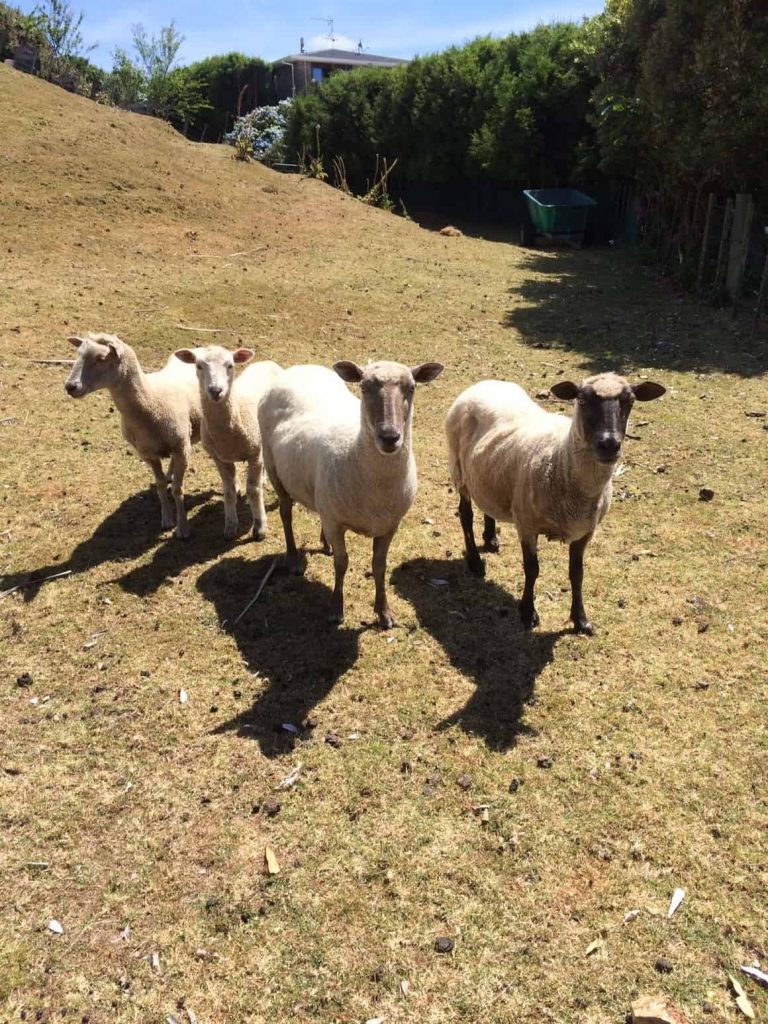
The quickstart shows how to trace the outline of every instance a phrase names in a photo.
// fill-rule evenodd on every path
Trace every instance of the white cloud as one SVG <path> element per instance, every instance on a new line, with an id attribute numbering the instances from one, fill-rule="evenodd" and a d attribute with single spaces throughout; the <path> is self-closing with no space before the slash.
<path id="1" fill-rule="evenodd" d="M 356 50 L 359 40 L 343 35 L 334 35 L 332 43 L 328 35 L 319 34 L 311 37 L 306 45 L 306 49 L 310 51 L 334 48 L 334 49 L 352 51 Z"/>

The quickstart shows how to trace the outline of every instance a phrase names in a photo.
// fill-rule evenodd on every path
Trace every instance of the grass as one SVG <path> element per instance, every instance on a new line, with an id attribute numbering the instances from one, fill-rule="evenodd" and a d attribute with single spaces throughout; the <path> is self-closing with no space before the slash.
<path id="1" fill-rule="evenodd" d="M 323 186 L 236 162 L 225 148 L 190 145 L 158 122 L 102 108 L 0 66 L 0 126 L 4 146 L 0 203 L 0 589 L 69 568 L 72 575 L 1 599 L 0 813 L 3 831 L 0 1021 L 101 1022 L 197 1021 L 418 1022 L 609 1024 L 621 1021 L 637 995 L 663 990 L 695 1020 L 739 1020 L 725 975 L 766 955 L 766 571 L 765 420 L 744 415 L 766 409 L 766 344 L 748 341 L 726 316 L 666 291 L 628 253 L 527 251 L 479 237 L 443 238 Z M 225 543 L 217 474 L 199 451 L 188 483 L 192 540 L 185 545 L 162 533 L 148 473 L 122 441 L 108 395 L 72 402 L 63 393 L 64 368 L 31 362 L 68 356 L 68 332 L 107 328 L 134 344 L 148 367 L 195 338 L 178 324 L 222 328 L 218 341 L 248 344 L 283 363 L 376 357 L 445 361 L 446 373 L 417 396 L 415 433 L 421 490 L 390 554 L 392 604 L 402 626 L 388 634 L 374 630 L 368 543 L 352 541 L 345 628 L 327 629 L 331 561 L 312 553 L 304 580 L 278 573 L 238 628 L 228 628 L 283 545 L 275 511 L 265 543 Z M 661 380 L 669 397 L 636 411 L 614 507 L 587 554 L 585 599 L 599 633 L 589 641 L 569 631 L 566 559 L 560 545 L 542 545 L 541 630 L 525 636 L 516 620 L 522 565 L 509 528 L 483 582 L 467 577 L 441 425 L 450 401 L 466 384 L 489 375 L 515 379 L 535 394 L 562 374 L 577 378 L 609 366 Z M 317 522 L 302 511 L 296 535 L 316 547 Z M 765 992 L 743 979 L 759 1017 L 768 1011 Z M 677 885 L 687 897 L 672 921 L 665 909 Z M 265 844 L 274 847 L 282 872 L 266 875 Z M 299 782 L 286 792 L 276 786 L 299 763 Z M 455 939 L 451 955 L 434 951 L 441 936 Z M 297 740 L 278 727 L 309 722 Z M 673 962 L 671 975 L 656 972 L 659 956 Z"/>

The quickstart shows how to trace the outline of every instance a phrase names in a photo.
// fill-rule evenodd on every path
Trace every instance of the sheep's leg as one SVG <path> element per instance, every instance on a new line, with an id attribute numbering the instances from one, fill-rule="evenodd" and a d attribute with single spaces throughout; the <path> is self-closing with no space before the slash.
<path id="1" fill-rule="evenodd" d="M 326 538 L 325 533 L 321 526 L 320 537 L 320 543 L 322 551 L 322 554 L 329 556 L 332 554 L 331 548 Z"/>
<path id="2" fill-rule="evenodd" d="M 525 579 L 524 589 L 520 605 L 520 613 L 522 622 L 525 629 L 531 629 L 539 624 L 539 617 L 534 605 L 534 592 L 535 584 L 539 574 L 539 564 L 537 552 L 538 537 L 534 535 L 533 537 L 520 537 L 521 542 Z"/>
<path id="3" fill-rule="evenodd" d="M 459 514 L 465 542 L 466 558 L 469 571 L 474 575 L 481 578 L 485 575 L 485 566 L 480 556 L 475 540 L 473 528 L 473 512 L 470 494 L 464 489 L 460 489 Z"/>
<path id="4" fill-rule="evenodd" d="M 491 517 L 486 514 L 484 518 L 483 540 L 485 550 L 496 554 L 499 550 L 499 541 L 496 521 Z"/>
<path id="5" fill-rule="evenodd" d="M 386 571 L 388 551 L 397 528 L 387 534 L 373 539 L 373 549 L 372 566 L 375 585 L 375 598 L 374 609 L 377 615 L 379 626 L 383 629 L 390 629 L 397 624 L 395 619 L 389 608 L 386 590 Z"/>
<path id="6" fill-rule="evenodd" d="M 259 457 L 248 462 L 246 484 L 246 493 L 251 510 L 253 523 L 253 538 L 257 541 L 261 541 L 266 537 L 267 519 L 263 496 L 264 470 L 262 459 Z"/>
<path id="7" fill-rule="evenodd" d="M 172 491 L 176 506 L 176 537 L 180 539 L 187 539 L 190 534 L 184 502 L 183 491 L 183 482 L 188 463 L 188 451 L 174 452 L 172 468 L 173 475 L 172 484 Z"/>
<path id="8" fill-rule="evenodd" d="M 293 501 L 273 471 L 271 475 L 272 484 L 278 496 L 279 506 L 279 511 L 284 532 L 286 545 L 286 553 L 289 571 L 297 575 L 303 575 L 306 567 L 305 561 L 298 551 L 296 546 L 292 523 Z"/>
<path id="9" fill-rule="evenodd" d="M 173 527 L 174 523 L 174 518 L 172 508 L 168 494 L 168 479 L 163 469 L 162 464 L 160 459 L 147 459 L 145 460 L 151 469 L 153 474 L 161 508 L 161 525 L 163 529 L 168 529 Z"/>
<path id="10" fill-rule="evenodd" d="M 335 582 L 329 618 L 330 623 L 341 624 L 344 619 L 343 585 L 349 562 L 345 540 L 345 529 L 337 525 L 330 529 L 323 523 L 323 531 L 326 537 L 330 539 L 333 554 L 335 577 Z"/>
<path id="11" fill-rule="evenodd" d="M 591 538 L 591 533 L 569 545 L 569 577 L 571 585 L 572 599 L 570 616 L 574 624 L 575 632 L 589 635 L 593 635 L 593 628 L 587 617 L 584 607 L 582 594 L 583 574 L 583 558 L 585 549 Z"/>
<path id="12" fill-rule="evenodd" d="M 226 462 L 214 457 L 214 461 L 218 469 L 221 479 L 224 504 L 225 520 L 224 535 L 226 539 L 232 539 L 236 537 L 238 528 L 236 476 L 236 467 L 234 463 Z"/>

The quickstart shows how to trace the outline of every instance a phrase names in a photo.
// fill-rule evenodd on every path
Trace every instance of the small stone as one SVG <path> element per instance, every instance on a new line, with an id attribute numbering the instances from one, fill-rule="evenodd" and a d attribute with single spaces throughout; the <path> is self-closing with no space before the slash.
<path id="1" fill-rule="evenodd" d="M 325 739 L 325 743 L 335 748 L 339 748 L 342 744 L 341 738 L 336 732 L 332 731 L 326 734 Z"/>
<path id="2" fill-rule="evenodd" d="M 712 1014 L 716 1012 L 716 1005 L 709 1001 L 704 1001 L 702 1005 L 702 1012 L 706 1014 Z"/>
<path id="3" fill-rule="evenodd" d="M 699 500 L 702 501 L 707 502 L 711 501 L 714 497 L 715 493 L 713 489 L 706 487 L 702 487 L 699 491 Z"/>
<path id="4" fill-rule="evenodd" d="M 516 777 L 511 780 L 509 787 L 509 792 L 514 793 L 524 784 L 524 780 Z"/>
<path id="5" fill-rule="evenodd" d="M 664 957 L 659 957 L 655 963 L 655 969 L 660 973 L 672 973 L 674 970 L 674 966 L 670 960 Z"/>
<path id="6" fill-rule="evenodd" d="M 553 758 L 543 755 L 537 756 L 537 767 L 544 769 L 548 769 L 552 767 L 553 763 Z"/>
<path id="7" fill-rule="evenodd" d="M 698 624 L 697 631 L 700 635 L 704 633 L 709 629 L 709 622 L 701 622 Z"/>
<path id="8" fill-rule="evenodd" d="M 672 622 L 673 625 L 678 626 L 682 625 L 684 621 L 684 617 L 679 615 L 673 617 Z"/>
<path id="9" fill-rule="evenodd" d="M 24 688 L 30 687 L 33 683 L 33 677 L 29 672 L 25 672 L 17 677 L 16 682 L 17 687 Z"/>
<path id="10" fill-rule="evenodd" d="M 539 400 L 545 400 L 549 398 L 550 393 L 550 389 L 542 389 L 536 392 L 536 398 Z"/>
<path id="11" fill-rule="evenodd" d="M 706 680 L 701 679 L 697 681 L 694 685 L 694 689 L 702 691 L 709 689 L 710 683 Z"/>
<path id="12" fill-rule="evenodd" d="M 473 782 L 472 778 L 468 774 L 463 774 L 457 778 L 457 784 L 462 790 L 466 791 L 472 788 Z"/>
<path id="13" fill-rule="evenodd" d="M 306 731 L 310 731 L 315 729 L 318 724 L 318 720 L 316 716 L 308 716 L 303 723 L 303 729 Z"/>
<path id="14" fill-rule="evenodd" d="M 435 943 L 435 949 L 438 954 L 447 954 L 452 952 L 455 944 L 453 939 L 449 937 L 438 937 Z"/>
<path id="15" fill-rule="evenodd" d="M 624 598 L 619 598 L 617 602 L 617 607 L 623 610 L 626 606 L 626 602 Z"/>
<path id="16" fill-rule="evenodd" d="M 150 670 L 146 669 L 142 669 L 140 672 L 140 676 L 143 678 L 149 678 L 151 674 Z"/>
<path id="17" fill-rule="evenodd" d="M 280 801 L 273 797 L 269 797 L 261 804 L 261 810 L 267 817 L 274 817 L 281 811 L 281 805 Z"/>

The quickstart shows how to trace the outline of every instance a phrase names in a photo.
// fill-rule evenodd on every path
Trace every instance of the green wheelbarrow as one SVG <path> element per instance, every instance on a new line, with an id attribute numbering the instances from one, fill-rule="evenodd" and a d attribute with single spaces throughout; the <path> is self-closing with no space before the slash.
<path id="1" fill-rule="evenodd" d="M 529 217 L 524 220 L 521 226 L 520 240 L 522 245 L 527 246 L 533 245 L 537 236 L 542 236 L 552 240 L 561 240 L 577 248 L 583 244 L 590 207 L 597 205 L 593 199 L 578 190 L 570 188 L 551 189 L 524 190 Z"/>

